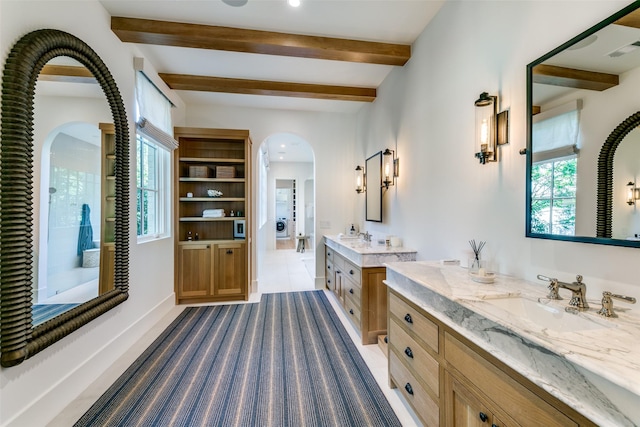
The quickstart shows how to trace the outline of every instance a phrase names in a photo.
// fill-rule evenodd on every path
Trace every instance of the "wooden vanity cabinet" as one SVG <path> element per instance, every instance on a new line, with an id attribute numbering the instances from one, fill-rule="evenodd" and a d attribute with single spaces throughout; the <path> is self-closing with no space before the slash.
<path id="1" fill-rule="evenodd" d="M 379 335 L 385 335 L 387 331 L 387 289 L 383 281 L 386 277 L 386 269 L 382 267 L 359 267 L 338 252 L 325 245 L 326 287 L 334 293 L 345 311 L 348 317 L 360 332 L 363 345 L 377 344 Z"/>
<path id="2" fill-rule="evenodd" d="M 596 427 L 594 423 L 525 378 L 476 345 L 472 343 L 425 311 L 394 291 L 389 290 L 389 327 L 389 380 L 391 388 L 397 387 L 425 426 L 476 427 L 543 426 L 547 427 L 582 426 Z"/>
<path id="3" fill-rule="evenodd" d="M 220 301 L 247 300 L 249 295 L 251 224 L 251 142 L 248 130 L 190 128 L 176 127 L 174 136 L 179 143 L 174 165 L 175 201 L 176 217 L 174 227 L 176 238 L 175 289 L 177 304 Z M 211 195 L 209 190 L 219 190 L 223 195 Z"/>

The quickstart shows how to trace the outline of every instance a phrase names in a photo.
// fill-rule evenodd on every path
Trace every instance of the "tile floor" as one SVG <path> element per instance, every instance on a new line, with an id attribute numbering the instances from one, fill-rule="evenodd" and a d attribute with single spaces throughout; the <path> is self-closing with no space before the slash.
<path id="1" fill-rule="evenodd" d="M 313 252 L 298 253 L 294 250 L 275 250 L 266 252 L 259 261 L 261 266 L 259 276 L 259 292 L 252 295 L 249 302 L 257 302 L 263 293 L 269 293 L 314 290 L 313 272 L 315 261 Z M 126 369 L 180 313 L 185 306 L 176 306 L 159 322 L 66 408 L 47 426 L 54 427 L 66 427 L 72 425 Z M 410 427 L 421 425 L 414 413 L 403 402 L 399 391 L 390 389 L 388 385 L 388 371 L 387 358 L 377 345 L 361 346 L 359 334 L 347 318 L 334 295 L 330 291 L 325 291 L 330 302 L 375 378 L 403 426 Z"/>

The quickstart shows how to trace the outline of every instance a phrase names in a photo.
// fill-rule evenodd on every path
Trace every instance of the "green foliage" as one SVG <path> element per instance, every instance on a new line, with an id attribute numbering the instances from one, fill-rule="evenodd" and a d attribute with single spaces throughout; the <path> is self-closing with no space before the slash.
<path id="1" fill-rule="evenodd" d="M 577 158 L 567 159 L 537 164 L 532 166 L 531 181 L 532 202 L 531 211 L 531 231 L 535 233 L 568 235 L 575 235 L 576 180 L 577 174 Z"/>

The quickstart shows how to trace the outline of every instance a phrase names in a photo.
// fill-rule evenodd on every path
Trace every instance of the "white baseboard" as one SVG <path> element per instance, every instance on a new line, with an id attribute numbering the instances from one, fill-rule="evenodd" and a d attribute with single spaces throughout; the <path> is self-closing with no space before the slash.
<path id="1" fill-rule="evenodd" d="M 89 357 L 47 390 L 43 392 L 12 418 L 5 423 L 5 427 L 17 427 L 43 425 L 51 426 L 58 425 L 71 425 L 90 407 L 93 402 L 84 402 L 77 398 L 127 351 L 161 320 L 175 307 L 175 293 L 171 294 L 112 339 L 99 348 Z M 72 403 L 75 411 L 79 411 L 79 415 L 69 424 L 69 420 L 58 420 L 58 414 Z M 110 380 L 114 381 L 118 376 L 111 376 Z"/>

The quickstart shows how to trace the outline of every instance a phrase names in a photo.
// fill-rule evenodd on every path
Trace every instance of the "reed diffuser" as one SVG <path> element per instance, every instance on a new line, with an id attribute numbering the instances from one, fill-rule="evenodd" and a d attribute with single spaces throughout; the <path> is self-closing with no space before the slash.
<path id="1" fill-rule="evenodd" d="M 477 244 L 474 238 L 468 242 L 469 243 L 474 253 L 474 257 L 471 261 L 468 267 L 471 270 L 476 270 L 480 268 L 480 261 L 481 251 L 486 243 L 485 241 L 481 241 Z"/>

